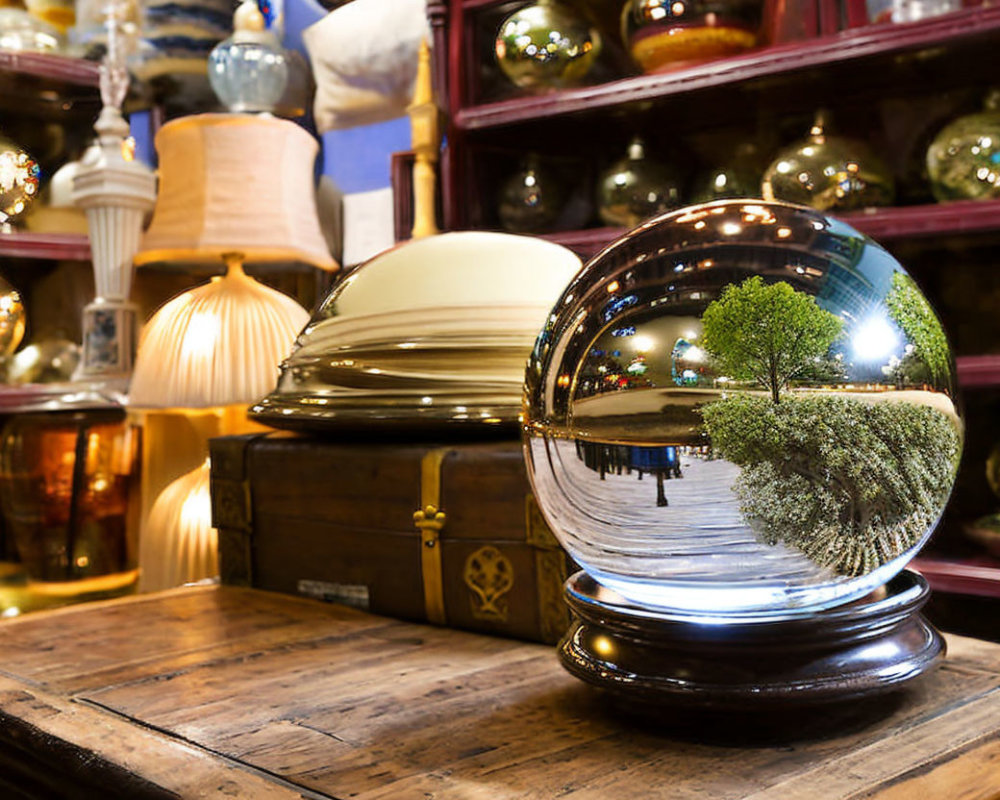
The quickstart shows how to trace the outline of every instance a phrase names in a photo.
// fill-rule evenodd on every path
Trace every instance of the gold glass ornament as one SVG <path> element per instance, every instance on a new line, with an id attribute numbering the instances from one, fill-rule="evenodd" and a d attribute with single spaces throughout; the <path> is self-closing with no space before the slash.
<path id="1" fill-rule="evenodd" d="M 761 188 L 764 199 L 779 200 L 806 205 L 822 211 L 847 211 L 866 207 L 891 205 L 895 197 L 895 188 L 892 174 L 882 161 L 861 141 L 827 135 L 827 115 L 821 111 L 816 117 L 808 138 L 787 148 L 771 164 L 765 172 Z"/>
<path id="2" fill-rule="evenodd" d="M 38 194 L 40 169 L 36 161 L 24 149 L 0 134 L 0 225 L 6 225 L 17 216 L 23 213 Z"/>
<path id="3" fill-rule="evenodd" d="M 538 154 L 530 153 L 523 159 L 517 171 L 506 179 L 501 187 L 498 198 L 498 214 L 503 229 L 513 233 L 542 233 L 551 231 L 566 201 L 565 193 L 558 176 L 544 166 Z"/>
<path id="4" fill-rule="evenodd" d="M 927 152 L 927 166 L 933 192 L 939 202 L 963 199 L 987 199 L 1000 197 L 1000 89 L 994 89 L 987 95 L 982 112 L 961 117 L 948 125 L 937 135 Z"/>
<path id="5" fill-rule="evenodd" d="M 601 177 L 598 186 L 598 209 L 602 221 L 608 225 L 633 227 L 648 218 L 676 207 L 681 203 L 677 177 L 670 168 L 658 161 L 647 157 L 642 140 L 637 137 L 630 143 L 626 157 L 612 165 Z"/>
<path id="6" fill-rule="evenodd" d="M 498 64 L 506 76 L 518 87 L 526 89 L 541 89 L 571 86 L 581 83 L 591 68 L 601 48 L 601 39 L 597 30 L 593 28 L 572 9 L 553 0 L 538 0 L 538 2 L 518 10 L 502 22 L 495 41 L 495 51 Z"/>
<path id="7" fill-rule="evenodd" d="M 26 316 L 23 302 L 18 292 L 4 279 L 0 277 L 0 359 L 6 359 L 15 351 L 22 340 L 25 330 L 25 324 Z"/>

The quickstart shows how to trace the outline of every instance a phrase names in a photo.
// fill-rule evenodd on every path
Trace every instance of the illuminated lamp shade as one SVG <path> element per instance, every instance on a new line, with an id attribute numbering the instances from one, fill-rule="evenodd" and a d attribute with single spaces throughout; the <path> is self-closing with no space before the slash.
<path id="1" fill-rule="evenodd" d="M 160 493 L 153 505 L 146 527 L 140 552 L 140 591 L 156 591 L 218 575 L 217 532 L 211 525 L 210 466 L 207 459 L 203 464 L 172 482 Z"/>
<path id="2" fill-rule="evenodd" d="M 237 263 L 230 266 L 226 274 L 180 295 L 166 303 L 150 320 L 143 331 L 131 387 L 130 405 L 145 408 L 204 408 L 251 403 L 271 390 L 279 364 L 287 354 L 296 336 L 308 321 L 309 314 L 293 299 L 258 282 L 244 273 L 242 267 Z"/>
<path id="3" fill-rule="evenodd" d="M 204 264 L 237 252 L 245 262 L 298 262 L 331 271 L 338 269 L 322 236 L 316 209 L 313 168 L 318 150 L 317 141 L 301 127 L 286 120 L 258 115 L 206 114 L 183 117 L 166 123 L 154 138 L 159 161 L 159 190 L 153 217 L 134 262 L 140 266 L 157 262 L 189 261 Z"/>

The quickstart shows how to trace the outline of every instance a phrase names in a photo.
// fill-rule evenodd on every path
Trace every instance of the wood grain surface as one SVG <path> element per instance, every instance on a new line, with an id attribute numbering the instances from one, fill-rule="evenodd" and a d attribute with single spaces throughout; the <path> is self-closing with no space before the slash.
<path id="1" fill-rule="evenodd" d="M 562 671 L 550 647 L 382 619 L 343 607 L 236 587 L 200 587 L 46 612 L 0 623 L 0 792 L 5 797 L 274 797 L 465 800 L 519 798 L 751 798 L 755 800 L 1000 798 L 1000 645 L 949 636 L 949 656 L 940 670 L 896 698 L 847 712 L 804 710 L 792 733 L 766 730 L 766 720 L 699 724 L 698 715 L 663 713 L 643 721 L 620 716 L 597 694 Z"/>

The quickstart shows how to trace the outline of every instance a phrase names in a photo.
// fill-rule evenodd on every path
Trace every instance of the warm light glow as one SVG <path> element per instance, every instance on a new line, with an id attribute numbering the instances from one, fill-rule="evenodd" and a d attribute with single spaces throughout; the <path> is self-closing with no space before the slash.
<path id="1" fill-rule="evenodd" d="M 596 636 L 593 640 L 593 647 L 596 653 L 605 657 L 611 656 L 615 650 L 614 644 L 608 637 L 601 635 L 603 636 Z"/>
<path id="2" fill-rule="evenodd" d="M 217 533 L 211 525 L 211 502 L 209 486 L 210 466 L 207 459 L 201 466 L 170 483 L 156 499 L 140 537 L 140 587 L 142 591 L 155 591 L 214 576 L 218 573 Z"/>
<path id="3" fill-rule="evenodd" d="M 190 317 L 183 335 L 182 352 L 182 358 L 192 358 L 203 357 L 211 352 L 215 347 L 220 335 L 222 321 L 219 313 L 211 311 L 196 311 Z"/>
<path id="4" fill-rule="evenodd" d="M 613 293 L 618 291 L 620 287 L 619 281 L 613 281 L 607 285 L 607 293 Z"/>
<path id="5" fill-rule="evenodd" d="M 267 287 L 248 276 L 236 265 L 224 276 L 185 292 L 166 303 L 146 325 L 140 343 L 131 387 L 130 402 L 133 406 L 151 408 L 201 408 L 251 403 L 273 390 L 280 362 L 287 356 L 298 333 L 308 322 L 308 313 L 290 297 Z"/>
<path id="6" fill-rule="evenodd" d="M 633 345 L 638 353 L 645 353 L 654 349 L 655 343 L 651 337 L 646 335 L 637 335 L 633 341 Z"/>

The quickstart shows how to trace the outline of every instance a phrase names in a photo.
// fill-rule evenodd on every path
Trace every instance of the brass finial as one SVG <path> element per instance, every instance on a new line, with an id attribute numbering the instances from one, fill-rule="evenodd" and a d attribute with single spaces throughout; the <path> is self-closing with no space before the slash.
<path id="1" fill-rule="evenodd" d="M 416 156 L 412 173 L 413 190 L 414 196 L 412 238 L 421 238 L 439 233 L 435 220 L 436 172 L 433 164 L 437 163 L 439 146 L 438 109 L 434 102 L 429 43 L 423 39 L 419 52 L 413 99 L 407 110 L 411 121 L 411 144 Z"/>

